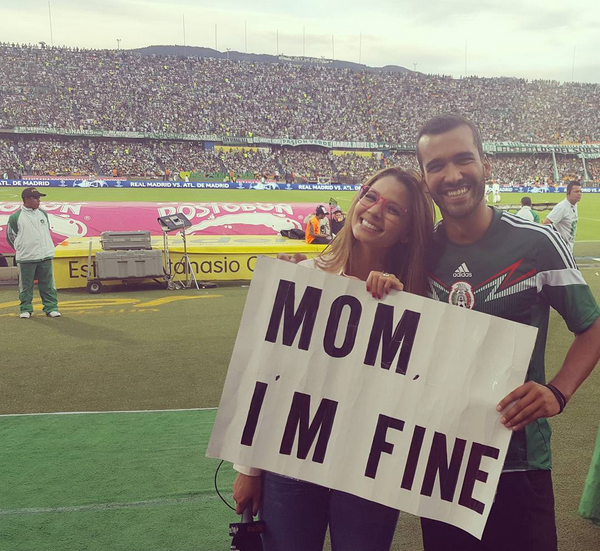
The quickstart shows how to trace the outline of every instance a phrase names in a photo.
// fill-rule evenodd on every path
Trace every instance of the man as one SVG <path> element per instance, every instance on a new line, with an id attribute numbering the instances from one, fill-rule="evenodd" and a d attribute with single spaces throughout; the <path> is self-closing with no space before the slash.
<path id="1" fill-rule="evenodd" d="M 529 197 L 526 196 L 521 199 L 521 209 L 514 215 L 520 218 L 536 223 L 540 223 L 540 218 L 537 212 L 532 210 L 532 203 Z"/>
<path id="2" fill-rule="evenodd" d="M 333 218 L 331 222 L 331 231 L 334 236 L 338 234 L 344 226 L 345 221 L 344 214 L 339 206 L 334 209 Z"/>
<path id="3" fill-rule="evenodd" d="M 484 153 L 478 129 L 468 119 L 455 115 L 446 115 L 429 120 L 418 133 L 417 154 L 427 187 L 443 216 L 435 231 L 430 282 L 430 297 L 435 299 L 538 327 L 537 339 L 525 383 L 506 396 L 498 405 L 501 421 L 513 434 L 495 499 L 481 542 L 459 529 L 444 523 L 422 518 L 424 551 L 557 551 L 549 440 L 550 429 L 546 418 L 560 413 L 572 395 L 594 368 L 600 356 L 600 311 L 569 250 L 556 233 L 544 227 L 486 206 L 484 197 L 485 181 L 491 174 L 490 164 Z M 545 385 L 544 351 L 547 333 L 550 306 L 556 309 L 576 335 L 560 370 L 549 385 Z"/>
<path id="4" fill-rule="evenodd" d="M 330 240 L 332 233 L 329 218 L 326 214 L 320 221 L 319 230 L 321 236 L 327 236 Z"/>
<path id="5" fill-rule="evenodd" d="M 43 310 L 47 316 L 54 318 L 59 317 L 57 293 L 54 283 L 52 260 L 54 256 L 54 245 L 50 235 L 49 220 L 45 211 L 40 208 L 40 198 L 47 196 L 32 188 L 26 188 L 22 193 L 23 206 L 9 217 L 7 228 L 7 240 L 9 244 L 16 252 L 16 259 L 19 275 L 20 318 L 29 319 L 34 311 L 32 306 L 34 282 L 37 278 L 39 291 L 43 304 Z"/>
<path id="6" fill-rule="evenodd" d="M 315 214 L 311 216 L 306 226 L 305 235 L 306 243 L 311 244 L 325 244 L 330 243 L 331 237 L 320 234 L 320 227 L 321 221 L 326 217 L 326 208 L 319 204 L 316 209 Z"/>
<path id="7" fill-rule="evenodd" d="M 546 218 L 542 224 L 552 225 L 570 247 L 571 251 L 573 250 L 578 220 L 578 210 L 577 203 L 581 200 L 582 194 L 580 182 L 571 181 L 567 186 L 567 197 L 557 204 Z"/>
<path id="8" fill-rule="evenodd" d="M 498 181 L 494 181 L 492 185 L 493 203 L 495 204 L 500 203 L 501 199 L 500 192 L 500 185 Z"/>

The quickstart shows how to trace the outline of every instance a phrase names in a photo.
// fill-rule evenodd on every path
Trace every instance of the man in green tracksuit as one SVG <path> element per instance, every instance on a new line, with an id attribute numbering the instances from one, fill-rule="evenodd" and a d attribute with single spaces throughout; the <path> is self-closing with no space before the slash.
<path id="1" fill-rule="evenodd" d="M 23 207 L 10 216 L 7 227 L 7 240 L 9 244 L 16 252 L 16 258 L 19 274 L 20 319 L 29 319 L 33 312 L 32 303 L 34 282 L 37 278 L 39 291 L 43 304 L 43 311 L 50 317 L 59 317 L 57 293 L 54 282 L 52 262 L 54 255 L 54 246 L 50 233 L 48 214 L 40 208 L 40 198 L 47 196 L 32 188 L 26 188 L 22 193 Z"/>

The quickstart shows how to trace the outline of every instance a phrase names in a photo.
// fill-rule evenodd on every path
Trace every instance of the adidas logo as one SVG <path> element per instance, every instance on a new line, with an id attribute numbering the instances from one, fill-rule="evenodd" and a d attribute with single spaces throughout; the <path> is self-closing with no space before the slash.
<path id="1" fill-rule="evenodd" d="M 472 277 L 472 273 L 469 270 L 466 264 L 467 263 L 464 263 L 458 267 L 453 274 L 453 277 L 458 278 L 468 278 Z"/>

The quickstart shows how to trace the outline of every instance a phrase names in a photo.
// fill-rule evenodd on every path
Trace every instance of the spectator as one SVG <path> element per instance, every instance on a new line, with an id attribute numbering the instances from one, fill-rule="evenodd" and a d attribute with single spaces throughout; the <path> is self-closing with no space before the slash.
<path id="1" fill-rule="evenodd" d="M 342 210 L 339 206 L 334 209 L 333 216 L 331 222 L 331 230 L 334 237 L 340 232 L 344 225 L 345 221 L 345 217 Z"/>

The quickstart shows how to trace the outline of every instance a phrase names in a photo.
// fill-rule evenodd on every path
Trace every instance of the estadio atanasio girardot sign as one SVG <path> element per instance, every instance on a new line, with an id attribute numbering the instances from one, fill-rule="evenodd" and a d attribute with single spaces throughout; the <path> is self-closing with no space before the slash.
<path id="1" fill-rule="evenodd" d="M 394 293 L 379 302 L 367 293 L 363 282 L 268 258 L 259 258 L 243 315 L 207 455 L 349 492 L 414 514 L 451 523 L 480 538 L 491 506 L 511 435 L 499 422 L 498 402 L 524 381 L 537 329 L 406 293 Z"/>

